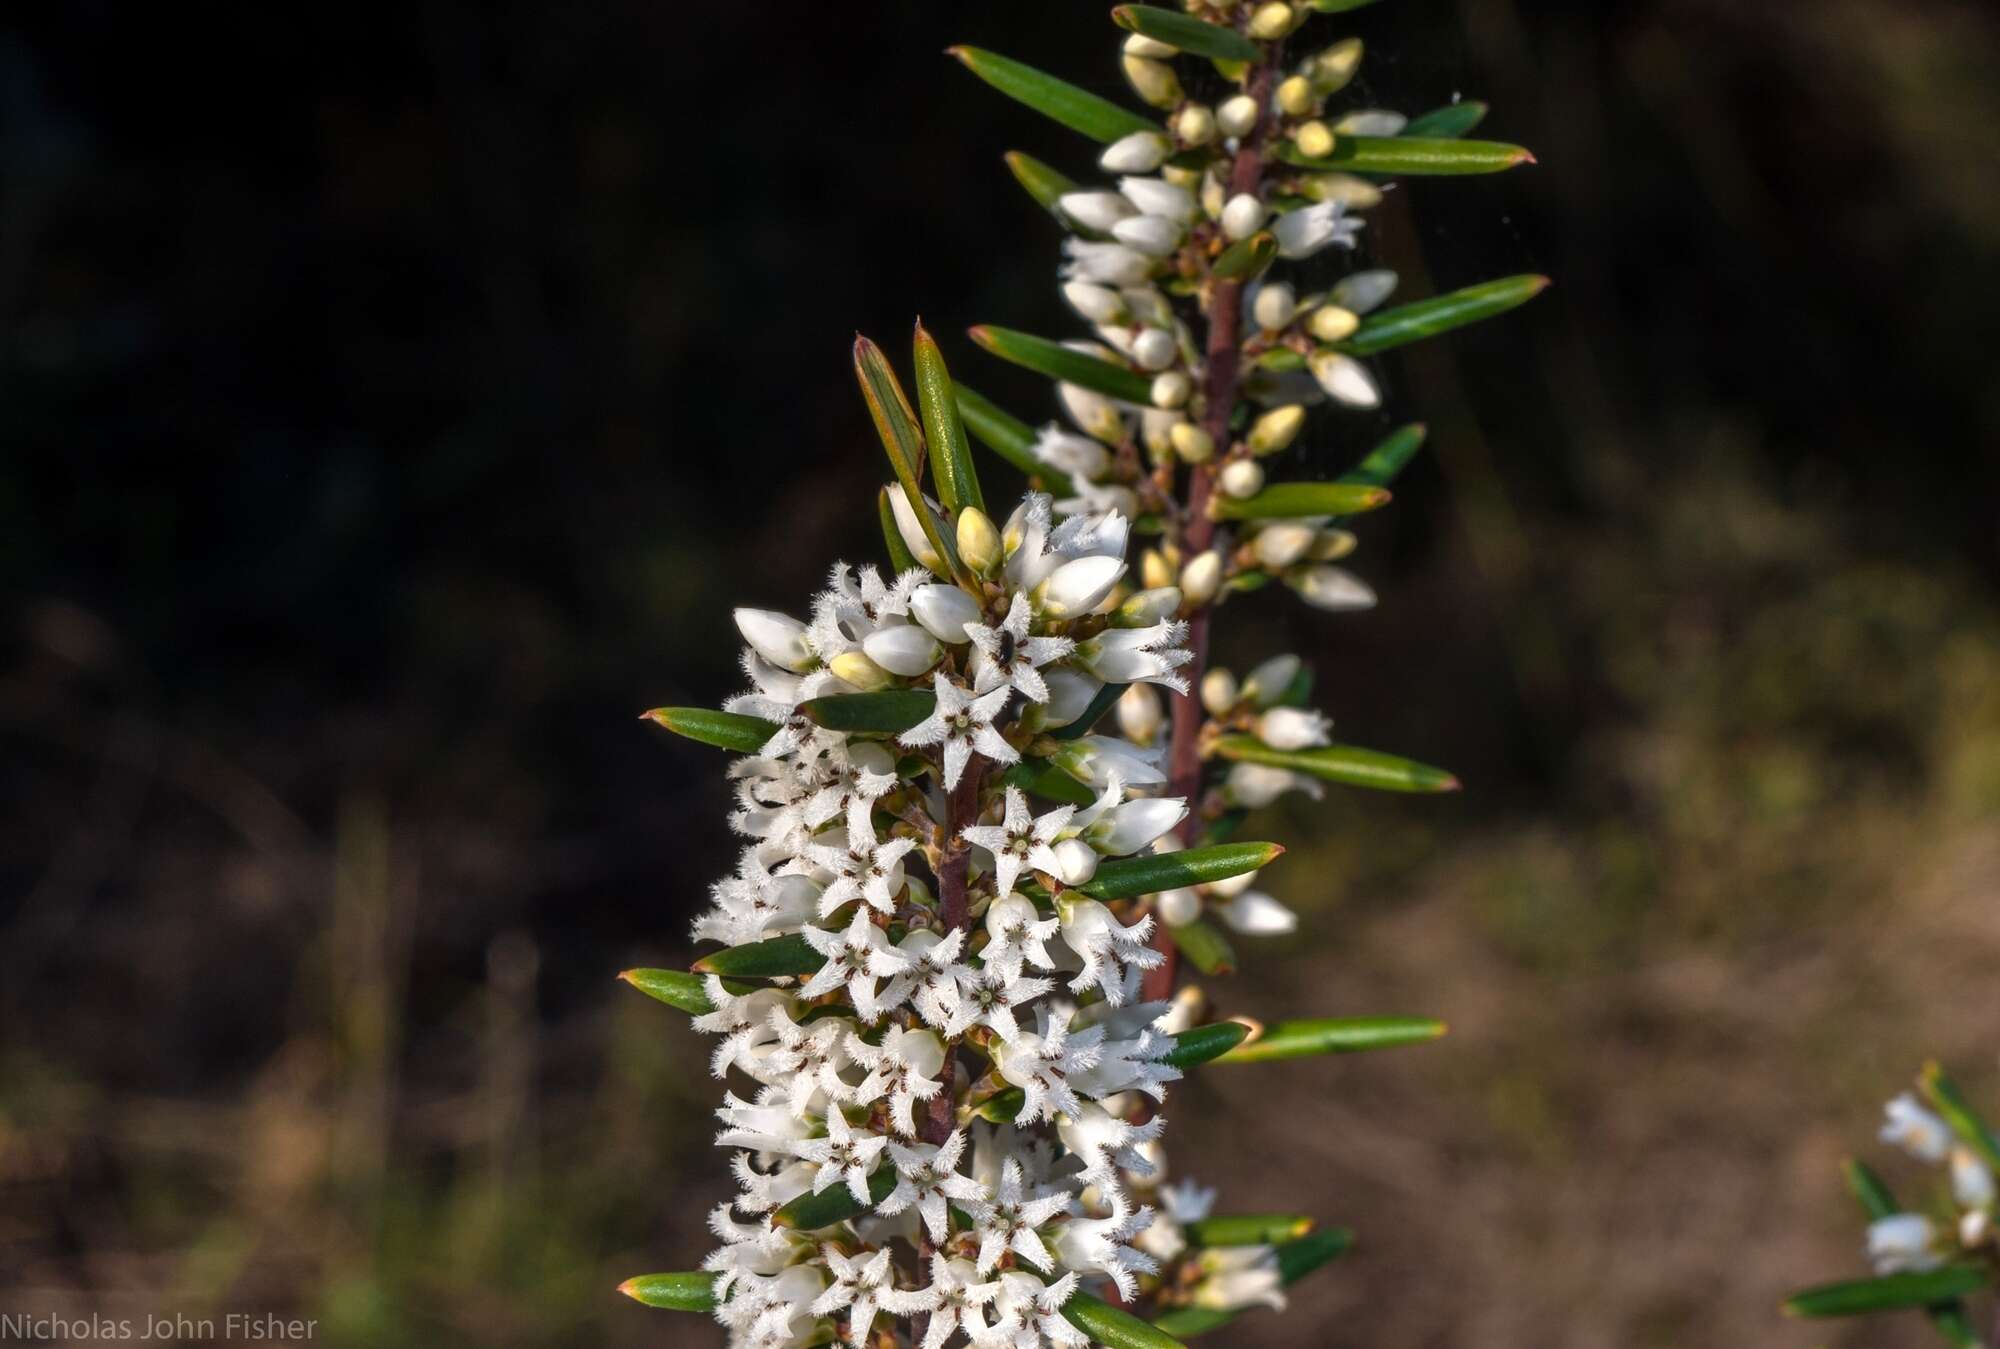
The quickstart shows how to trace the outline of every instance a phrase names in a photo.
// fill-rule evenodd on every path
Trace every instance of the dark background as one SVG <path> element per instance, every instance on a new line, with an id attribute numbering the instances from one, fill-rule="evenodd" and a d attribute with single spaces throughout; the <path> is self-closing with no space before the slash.
<path id="1" fill-rule="evenodd" d="M 715 1094 L 684 1021 L 610 981 L 625 965 L 686 961 L 685 925 L 731 857 L 720 758 L 632 720 L 646 706 L 714 702 L 736 689 L 731 603 L 801 610 L 831 558 L 876 559 L 872 487 L 885 476 L 847 364 L 856 329 L 900 353 L 920 311 L 964 379 L 1038 421 L 1047 391 L 962 338 L 973 321 L 1072 333 L 1052 280 L 1058 235 L 998 162 L 1017 146 L 1086 175 L 1089 147 L 983 88 L 940 53 L 953 40 L 996 47 L 1116 96 L 1115 37 L 1099 5 L 173 7 L 78 3 L 31 7 L 0 22 L 0 561 L 7 596 L 0 791 L 0 1308 L 131 1317 L 293 1311 L 338 1344 L 720 1342 L 609 1293 L 626 1274 L 694 1264 L 726 1178 L 705 1115 Z M 1395 0 L 1319 26 L 1371 44 L 1355 102 L 1418 112 L 1461 92 L 1496 105 L 1481 134 L 1533 146 L 1540 165 L 1497 178 L 1412 183 L 1370 217 L 1365 256 L 1401 269 L 1408 296 L 1533 270 L 1557 285 L 1520 314 L 1385 362 L 1387 410 L 1315 423 L 1301 471 L 1336 472 L 1394 424 L 1421 417 L 1433 438 L 1354 564 L 1385 596 L 1380 611 L 1323 622 L 1267 594 L 1224 615 L 1224 660 L 1288 645 L 1312 657 L 1341 735 L 1454 767 L 1470 790 L 1446 801 L 1355 799 L 1270 822 L 1296 855 L 1267 879 L 1307 925 L 1220 999 L 1245 1011 L 1437 1012 L 1455 1029 L 1438 1047 L 1194 1086 L 1175 1099 L 1177 1161 L 1247 1209 L 1305 1206 L 1362 1231 L 1358 1252 L 1240 1344 L 1497 1345 L 1827 1343 L 1774 1313 L 1785 1290 L 1861 1267 L 1833 1163 L 1871 1144 L 1874 1106 L 1935 1052 L 1999 1109 L 2000 939 L 2000 383 L 2000 191 L 1989 129 L 2000 120 L 2000 17 L 1972 0 L 1643 1 L 1594 7 Z M 1920 1343 L 1920 1327 L 1866 1326 L 1839 1343 Z"/>

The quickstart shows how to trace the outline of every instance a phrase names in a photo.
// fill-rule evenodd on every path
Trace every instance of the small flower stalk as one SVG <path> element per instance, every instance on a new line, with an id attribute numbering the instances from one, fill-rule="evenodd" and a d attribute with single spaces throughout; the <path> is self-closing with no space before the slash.
<path id="1" fill-rule="evenodd" d="M 1394 275 L 1351 265 L 1387 180 L 1404 173 L 1497 171 L 1531 158 L 1517 147 L 1465 139 L 1484 107 L 1457 103 L 1412 120 L 1343 97 L 1363 53 L 1359 41 L 1318 34 L 1314 5 L 1192 2 L 1184 11 L 1121 5 L 1119 62 L 1142 114 L 988 51 L 953 49 L 973 74 L 1098 143 L 1103 182 L 1076 184 L 1024 153 L 1007 156 L 1019 181 L 1063 228 L 1058 284 L 1086 334 L 1059 340 L 983 325 L 976 343 L 1051 380 L 1056 417 L 1031 425 L 954 380 L 930 334 L 916 329 L 914 400 L 873 342 L 856 340 L 856 377 L 892 469 L 876 503 L 887 563 L 835 564 L 824 589 L 800 610 L 738 609 L 745 690 L 716 710 L 662 707 L 650 720 L 731 752 L 740 858 L 693 932 L 721 946 L 687 970 L 632 970 L 625 977 L 717 1037 L 718 1133 L 737 1191 L 708 1221 L 717 1244 L 699 1272 L 638 1277 L 623 1290 L 649 1305 L 712 1312 L 738 1349 L 1164 1346 L 1287 1302 L 1287 1286 L 1345 1251 L 1349 1235 L 1298 1213 L 1216 1212 L 1217 1195 L 1171 1168 L 1165 1145 L 1170 1087 L 1189 1072 L 1246 1073 L 1265 1060 L 1427 1041 L 1444 1029 L 1425 1018 L 1315 1017 L 1262 1025 L 1220 1014 L 1207 981 L 1235 969 L 1233 940 L 1287 935 L 1307 924 L 1262 878 L 1282 847 L 1239 840 L 1248 816 L 1294 791 L 1318 798 L 1328 784 L 1416 792 L 1454 791 L 1457 779 L 1413 760 L 1340 742 L 1298 657 L 1272 654 L 1240 677 L 1207 661 L 1215 614 L 1264 588 L 1331 614 L 1373 606 L 1375 590 L 1342 563 L 1358 546 L 1351 520 L 1388 502 L 1388 485 L 1422 445 L 1422 427 L 1400 429 L 1333 481 L 1297 480 L 1294 450 L 1347 432 L 1340 415 L 1386 399 L 1378 353 L 1512 308 L 1546 284 L 1530 276 L 1390 308 Z M 1029 479 L 1022 496 L 988 499 L 972 452 L 974 438 Z"/>

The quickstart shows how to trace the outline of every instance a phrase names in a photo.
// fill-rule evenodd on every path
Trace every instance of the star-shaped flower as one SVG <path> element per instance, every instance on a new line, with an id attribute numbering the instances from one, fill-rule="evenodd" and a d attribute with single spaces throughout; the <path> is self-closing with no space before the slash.
<path id="1" fill-rule="evenodd" d="M 1137 1275 L 1156 1273 L 1159 1265 L 1150 1257 L 1127 1244 L 1152 1223 L 1153 1211 L 1149 1206 L 1130 1211 L 1117 1201 L 1110 1216 L 1098 1218 L 1074 1218 L 1056 1233 L 1054 1248 L 1065 1269 L 1099 1273 L 1111 1278 L 1123 1299 L 1130 1300 L 1137 1296 Z"/>
<path id="2" fill-rule="evenodd" d="M 1061 1308 L 1075 1292 L 1079 1276 L 1073 1271 L 1046 1285 L 1028 1273 L 1008 1272 L 1001 1275 L 1002 1292 L 998 1301 L 1003 1313 L 999 1324 L 980 1341 L 981 1347 L 1007 1345 L 1014 1349 L 1043 1349 L 1050 1344 L 1062 1349 L 1080 1349 L 1090 1343 L 1090 1336 L 1063 1317 Z"/>
<path id="3" fill-rule="evenodd" d="M 848 1310 L 847 1341 L 857 1349 L 864 1349 L 879 1306 L 893 1290 L 895 1270 L 891 1251 L 887 1248 L 850 1257 L 829 1243 L 822 1247 L 821 1255 L 834 1280 L 811 1304 L 810 1309 L 815 1316 L 826 1316 L 844 1308 Z"/>
<path id="4" fill-rule="evenodd" d="M 1054 873 L 1061 867 L 1052 846 L 1060 832 L 1066 827 L 1077 807 L 1063 805 L 1036 818 L 1030 811 L 1024 792 L 1010 785 L 1006 789 L 1004 822 L 997 825 L 970 826 L 961 830 L 961 838 L 987 850 L 995 857 L 995 873 L 999 897 L 1009 896 L 1024 867 Z"/>
<path id="5" fill-rule="evenodd" d="M 1016 763 L 1020 754 L 996 731 L 993 722 L 1005 708 L 1011 695 L 1011 686 L 1005 685 L 977 695 L 953 683 L 941 672 L 933 676 L 936 702 L 932 715 L 899 736 L 902 744 L 913 747 L 943 745 L 944 788 L 955 788 L 971 756 L 976 751 L 999 763 Z"/>
<path id="6" fill-rule="evenodd" d="M 1067 637 L 1030 636 L 1031 606 L 1025 593 L 1016 590 L 1004 620 L 997 626 L 970 623 L 964 628 L 974 647 L 972 670 L 975 691 L 984 693 L 1007 685 L 1020 690 L 1027 698 L 1039 703 L 1048 702 L 1049 689 L 1038 668 L 1072 653 L 1076 644 Z"/>
<path id="7" fill-rule="evenodd" d="M 1015 1122 L 1019 1125 L 1032 1124 L 1057 1113 L 1076 1114 L 1082 1108 L 1069 1076 L 1089 1070 L 1102 1059 L 1103 1028 L 1094 1026 L 1071 1035 L 1066 1014 L 1046 1016 L 1041 1033 L 1021 1032 L 1005 1040 L 998 1048 L 995 1067 L 1000 1077 L 1024 1091 L 1024 1100 Z"/>
<path id="8" fill-rule="evenodd" d="M 950 1201 L 983 1201 L 987 1194 L 984 1186 L 969 1176 L 960 1174 L 957 1169 L 965 1147 L 964 1133 L 955 1131 L 942 1145 L 890 1143 L 888 1151 L 899 1176 L 890 1195 L 875 1207 L 878 1213 L 891 1216 L 915 1206 L 934 1243 L 943 1241 L 947 1226 L 947 1209 Z"/>
<path id="9" fill-rule="evenodd" d="M 989 965 L 976 970 L 961 966 L 967 973 L 960 976 L 961 1004 L 945 1032 L 951 1036 L 962 1035 L 974 1025 L 985 1024 L 1004 1040 L 1011 1041 L 1021 1032 L 1013 1010 L 1049 992 L 1054 985 L 1047 979 L 1024 977 L 1020 973 Z"/>
<path id="10" fill-rule="evenodd" d="M 792 1145 L 792 1152 L 819 1167 L 812 1181 L 812 1193 L 818 1194 L 838 1183 L 844 1183 L 857 1203 L 867 1206 L 870 1202 L 868 1180 L 889 1140 L 888 1136 L 851 1128 L 839 1108 L 831 1108 L 826 1115 L 827 1135 L 822 1138 L 802 1140 Z"/>
<path id="11" fill-rule="evenodd" d="M 989 1201 L 974 1212 L 974 1230 L 979 1239 L 976 1267 L 981 1274 L 994 1270 L 1008 1250 L 1039 1270 L 1052 1271 L 1055 1260 L 1036 1230 L 1070 1210 L 1071 1198 L 1067 1193 L 1049 1188 L 1030 1194 L 1019 1161 L 1011 1157 L 1003 1161 L 1000 1181 Z"/>
<path id="12" fill-rule="evenodd" d="M 1018 977 L 1024 966 L 1031 963 L 1041 969 L 1054 969 L 1055 961 L 1045 943 L 1058 932 L 1059 920 L 1055 917 L 1043 918 L 1032 902 L 1021 896 L 1009 896 L 995 901 L 987 910 L 985 924 L 990 940 L 981 953 L 983 964 Z"/>
<path id="13" fill-rule="evenodd" d="M 915 1102 L 934 1098 L 945 1084 L 937 1076 L 945 1061 L 944 1048 L 936 1033 L 920 1030 L 890 1029 L 879 1046 L 869 1044 L 858 1036 L 850 1039 L 845 1049 L 853 1061 L 869 1069 L 867 1077 L 852 1089 L 851 1100 L 867 1105 L 888 1098 L 891 1123 L 906 1137 L 918 1132 L 914 1117 Z"/>
<path id="14" fill-rule="evenodd" d="M 873 923 L 871 910 L 864 906 L 856 910 L 853 919 L 844 931 L 807 926 L 800 933 L 811 947 L 827 958 L 823 965 L 798 992 L 803 999 L 813 999 L 844 985 L 852 1004 L 863 1020 L 871 1024 L 879 1018 L 880 1010 L 876 994 L 879 980 L 896 974 L 908 967 L 909 959 L 890 947 L 882 930 Z"/>
<path id="15" fill-rule="evenodd" d="M 909 932 L 895 949 L 910 962 L 878 995 L 879 1004 L 886 1007 L 898 1006 L 907 998 L 928 1025 L 941 1029 L 948 1026 L 960 1006 L 961 979 L 972 977 L 973 972 L 959 960 L 967 936 L 961 928 L 944 935 L 920 927 Z"/>
<path id="16" fill-rule="evenodd" d="M 870 802 L 856 798 L 849 806 L 844 844 L 811 843 L 806 852 L 814 862 L 832 872 L 835 878 L 819 896 L 818 913 L 821 918 L 829 917 L 844 904 L 857 898 L 887 915 L 894 912 L 896 895 L 903 885 L 902 858 L 917 845 L 913 838 L 878 839 L 872 824 Z"/>
<path id="17" fill-rule="evenodd" d="M 1116 1170 L 1121 1167 L 1140 1175 L 1152 1174 L 1154 1167 L 1138 1149 L 1139 1144 L 1157 1140 L 1164 1126 L 1163 1118 L 1156 1115 L 1140 1126 L 1114 1117 L 1095 1103 L 1085 1103 L 1081 1110 L 1058 1121 L 1058 1134 L 1062 1141 L 1084 1164 L 1083 1179 L 1091 1183 L 1108 1185 L 1114 1183 Z"/>
<path id="18" fill-rule="evenodd" d="M 763 1062 L 763 1069 L 785 1095 L 795 1116 L 806 1116 L 822 1092 L 829 1110 L 851 1097 L 851 1087 L 840 1077 L 840 1070 L 853 1061 L 847 1050 L 852 1025 L 832 1016 L 805 1026 L 794 1021 L 783 1007 L 773 1008 L 768 1022 L 779 1042 Z"/>
<path id="19" fill-rule="evenodd" d="M 715 1076 L 722 1077 L 733 1064 L 751 1068 L 759 1050 L 777 1038 L 769 1019 L 774 1010 L 780 1010 L 791 1001 L 787 993 L 777 989 L 757 989 L 741 996 L 731 995 L 718 977 L 709 975 L 704 985 L 713 1010 L 693 1018 L 692 1026 L 699 1031 L 724 1037 L 712 1055 L 711 1068 Z"/>
<path id="20" fill-rule="evenodd" d="M 931 1280 L 926 1288 L 882 1293 L 882 1305 L 901 1317 L 929 1313 L 930 1321 L 922 1349 L 941 1349 L 955 1332 L 962 1330 L 976 1344 L 989 1327 L 982 1309 L 991 1303 L 1000 1291 L 999 1281 L 980 1281 L 979 1272 L 972 1262 L 933 1253 L 930 1264 Z"/>
<path id="21" fill-rule="evenodd" d="M 1065 895 L 1061 926 L 1063 940 L 1083 960 L 1082 970 L 1068 985 L 1076 993 L 1096 985 L 1115 1004 L 1124 998 L 1123 965 L 1148 970 L 1164 962 L 1164 954 L 1147 943 L 1154 923 L 1149 915 L 1128 926 L 1122 925 L 1102 902 L 1085 899 L 1071 900 Z"/>

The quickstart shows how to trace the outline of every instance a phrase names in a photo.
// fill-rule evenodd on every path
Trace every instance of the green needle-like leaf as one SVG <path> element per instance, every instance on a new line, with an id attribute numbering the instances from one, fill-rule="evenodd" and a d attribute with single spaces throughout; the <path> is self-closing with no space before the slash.
<path id="1" fill-rule="evenodd" d="M 943 506 L 954 515 L 967 506 L 985 511 L 985 504 L 955 397 L 952 380 L 938 344 L 919 322 L 914 335 L 914 362 L 919 403 L 933 474 Z"/>
<path id="2" fill-rule="evenodd" d="M 716 1277 L 714 1273 L 696 1271 L 652 1274 L 635 1277 L 618 1286 L 618 1291 L 647 1306 L 664 1309 L 697 1312 L 711 1312 L 715 1305 L 714 1284 Z"/>
<path id="3" fill-rule="evenodd" d="M 895 1187 L 898 1173 L 893 1165 L 884 1165 L 871 1174 L 868 1183 L 870 1204 L 859 1204 L 844 1184 L 836 1184 L 817 1194 L 806 1193 L 780 1208 L 773 1214 L 772 1221 L 779 1226 L 801 1231 L 814 1231 L 862 1215 L 888 1197 Z"/>
<path id="4" fill-rule="evenodd" d="M 1848 1159 L 1842 1164 L 1843 1176 L 1857 1201 L 1871 1220 L 1884 1218 L 1901 1211 L 1893 1193 L 1875 1171 L 1857 1159 Z"/>
<path id="5" fill-rule="evenodd" d="M 1180 1341 L 1152 1325 L 1089 1294 L 1078 1292 L 1062 1306 L 1063 1317 L 1108 1349 L 1186 1349 Z"/>
<path id="6" fill-rule="evenodd" d="M 1007 328 L 981 324 L 968 330 L 973 340 L 993 354 L 1041 374 L 1141 406 L 1150 406 L 1151 383 L 1145 376 L 1050 340 Z"/>
<path id="7" fill-rule="evenodd" d="M 1295 751 L 1277 750 L 1247 735 L 1226 735 L 1217 740 L 1216 751 L 1228 759 L 1291 769 L 1330 781 L 1372 789 L 1419 793 L 1453 792 L 1461 789 L 1459 779 L 1448 771 L 1389 754 L 1348 745 L 1336 745 Z"/>
<path id="8" fill-rule="evenodd" d="M 853 733 L 900 733 L 928 718 L 935 706 L 935 692 L 923 689 L 902 689 L 863 693 L 828 695 L 799 704 L 799 710 L 817 725 L 834 730 Z"/>
<path id="9" fill-rule="evenodd" d="M 958 405 L 966 427 L 971 435 L 1059 498 L 1077 494 L 1067 475 L 1039 461 L 1031 448 L 1038 436 L 1033 428 L 998 407 L 962 382 L 955 384 Z"/>
<path id="10" fill-rule="evenodd" d="M 1969 1104 L 1956 1084 L 1936 1062 L 1926 1063 L 1919 1084 L 1932 1105 L 1964 1143 L 1990 1167 L 2000 1170 L 2000 1141 Z"/>
<path id="11" fill-rule="evenodd" d="M 1927 1307 L 1926 1312 L 1933 1326 L 1953 1349 L 1985 1349 L 1985 1343 L 1973 1328 L 1960 1302 L 1954 1302 Z"/>
<path id="12" fill-rule="evenodd" d="M 1522 275 L 1489 282 L 1369 315 L 1352 335 L 1334 346 L 1353 355 L 1370 355 L 1448 332 L 1511 310 L 1542 292 L 1549 284 L 1549 278 L 1538 275 Z"/>
<path id="13" fill-rule="evenodd" d="M 1093 879 L 1079 889 L 1085 894 L 1100 900 L 1123 899 L 1181 887 L 1212 883 L 1262 868 L 1284 852 L 1282 845 L 1262 841 L 1224 844 L 1160 854 L 1148 854 L 1110 860 L 1100 865 Z"/>
<path id="14" fill-rule="evenodd" d="M 1351 11 L 1377 2 L 1377 0 L 1307 0 L 1312 9 L 1322 13 L 1337 13 Z"/>
<path id="15" fill-rule="evenodd" d="M 1399 428 L 1382 441 L 1357 465 L 1339 478 L 1338 482 L 1351 485 L 1385 487 L 1395 479 L 1420 450 L 1426 438 L 1427 428 L 1423 423 L 1414 423 Z"/>
<path id="16" fill-rule="evenodd" d="M 692 1015 L 706 1015 L 714 1010 L 702 976 L 686 971 L 652 968 L 637 968 L 624 971 L 618 977 L 648 995 Z M 726 979 L 723 986 L 730 994 L 739 996 L 752 991 L 753 986 Z"/>
<path id="17" fill-rule="evenodd" d="M 1235 1246 L 1284 1243 L 1307 1235 L 1315 1224 L 1309 1215 L 1277 1213 L 1228 1215 L 1197 1220 L 1185 1225 L 1184 1231 L 1189 1241 L 1198 1246 Z"/>
<path id="18" fill-rule="evenodd" d="M 1429 1042 L 1446 1034 L 1446 1024 L 1433 1019 L 1406 1017 L 1364 1017 L 1285 1020 L 1269 1023 L 1261 1034 L 1221 1057 L 1220 1063 L 1254 1063 L 1338 1053 L 1350 1053 Z"/>
<path id="19" fill-rule="evenodd" d="M 1059 199 L 1065 194 L 1078 190 L 1078 185 L 1066 176 L 1043 162 L 1023 152 L 1010 150 L 1004 157 L 1006 164 L 1018 182 L 1039 205 L 1052 212 L 1056 212 Z"/>
<path id="20" fill-rule="evenodd" d="M 1287 1286 L 1351 1249 L 1354 1234 L 1346 1229 L 1330 1229 L 1323 1232 L 1311 1233 L 1277 1245 L 1276 1255 L 1280 1277 Z M 1155 1319 L 1155 1327 L 1181 1338 L 1188 1338 L 1221 1328 L 1243 1315 L 1242 1311 L 1183 1306 L 1171 1309 Z"/>
<path id="21" fill-rule="evenodd" d="M 878 515 L 887 553 L 893 570 L 898 573 L 920 566 L 902 537 L 889 497 L 889 487 L 878 489 Z"/>
<path id="22" fill-rule="evenodd" d="M 756 754 L 779 728 L 777 724 L 764 719 L 703 708 L 665 707 L 650 710 L 642 717 L 680 735 L 713 746 L 744 754 Z"/>
<path id="23" fill-rule="evenodd" d="M 1981 1268 L 1960 1265 L 1922 1272 L 1901 1273 L 1816 1287 L 1792 1295 L 1782 1306 L 1786 1314 L 1803 1317 L 1836 1317 L 1919 1307 L 1945 1302 L 1981 1290 L 1992 1280 Z"/>
<path id="24" fill-rule="evenodd" d="M 1091 728 L 1118 700 L 1128 686 L 1124 684 L 1105 684 L 1076 719 L 1049 732 L 1051 738 L 1062 741 L 1074 740 L 1088 733 Z"/>
<path id="25" fill-rule="evenodd" d="M 1455 176 L 1494 173 L 1536 161 L 1532 153 L 1523 147 L 1504 143 L 1450 138 L 1337 136 L 1333 152 L 1322 159 L 1305 156 L 1289 143 L 1278 151 L 1278 157 L 1289 164 L 1313 170 L 1421 176 Z"/>
<path id="26" fill-rule="evenodd" d="M 921 480 L 925 454 L 923 437 L 915 414 L 884 353 L 870 340 L 857 334 L 853 350 L 857 380 L 895 474 L 935 553 L 953 564 L 957 556 L 930 511 L 924 509 Z"/>
<path id="27" fill-rule="evenodd" d="M 1260 231 L 1227 247 L 1213 262 L 1211 269 L 1214 276 L 1224 281 L 1245 280 L 1261 274 L 1276 257 L 1278 247 L 1275 235 L 1267 231 Z"/>
<path id="28" fill-rule="evenodd" d="M 1087 806 L 1097 800 L 1097 792 L 1061 770 L 1047 759 L 1029 758 L 1011 766 L 1002 777 L 1003 783 L 1059 803 Z"/>
<path id="29" fill-rule="evenodd" d="M 1379 508 L 1391 501 L 1391 494 L 1383 487 L 1336 482 L 1293 482 L 1270 485 L 1247 499 L 1219 495 L 1214 498 L 1213 514 L 1220 519 L 1295 519 L 1356 514 Z"/>
<path id="30" fill-rule="evenodd" d="M 1181 51 L 1222 60 L 1253 62 L 1261 58 L 1257 46 L 1237 31 L 1174 11 L 1145 5 L 1121 5 L 1110 11 L 1114 22 L 1125 29 L 1170 45 Z"/>
<path id="31" fill-rule="evenodd" d="M 1201 973 L 1212 976 L 1230 973 L 1236 969 L 1236 958 L 1232 947 L 1220 929 L 1201 917 L 1187 923 L 1167 926 L 1167 934 L 1181 954 Z"/>
<path id="32" fill-rule="evenodd" d="M 1216 1058 L 1241 1044 L 1249 1035 L 1250 1027 L 1242 1022 L 1224 1021 L 1195 1027 L 1174 1035 L 1175 1046 L 1161 1057 L 1161 1061 L 1178 1068 L 1187 1068 Z"/>
<path id="33" fill-rule="evenodd" d="M 817 972 L 826 958 L 809 945 L 801 934 L 791 934 L 752 943 L 727 948 L 697 960 L 692 967 L 696 973 L 738 977 L 768 977 L 806 975 Z"/>
<path id="34" fill-rule="evenodd" d="M 1042 71 L 984 49 L 962 45 L 947 49 L 949 54 L 961 61 L 969 70 L 997 90 L 1074 131 L 1106 144 L 1137 132 L 1159 132 L 1159 126 L 1118 105 Z"/>
<path id="35" fill-rule="evenodd" d="M 1485 101 L 1465 100 L 1435 109 L 1412 119 L 1400 133 L 1402 137 L 1447 139 L 1462 137 L 1475 128 L 1485 117 L 1489 109 Z"/>

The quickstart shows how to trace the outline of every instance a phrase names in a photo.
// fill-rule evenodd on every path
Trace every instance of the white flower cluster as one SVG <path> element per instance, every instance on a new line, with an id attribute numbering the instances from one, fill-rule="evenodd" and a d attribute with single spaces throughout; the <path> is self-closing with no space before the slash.
<path id="1" fill-rule="evenodd" d="M 766 611 L 738 611 L 752 689 L 727 706 L 779 726 L 760 752 L 737 763 L 735 828 L 748 838 L 734 875 L 720 882 L 695 935 L 735 946 L 795 935 L 824 961 L 811 976 L 755 988 L 710 976 L 700 1029 L 720 1037 L 712 1069 L 756 1084 L 747 1095 L 726 1094 L 717 1145 L 732 1150 L 740 1195 L 713 1215 L 717 1311 L 736 1345 L 783 1349 L 834 1334 L 863 1347 L 877 1316 L 927 1317 L 926 1349 L 954 1340 L 1018 1349 L 1085 1342 L 1060 1310 L 1082 1284 L 1108 1283 L 1126 1296 L 1185 1246 L 1177 1234 L 1193 1202 L 1183 1195 L 1150 1205 L 1162 1120 L 1151 1108 L 1180 1071 L 1163 1060 L 1188 1012 L 1140 997 L 1142 973 L 1161 962 L 1145 900 L 1109 904 L 1082 893 L 1105 859 L 1145 852 L 1184 819 L 1185 802 L 1137 793 L 1165 782 L 1158 750 L 1111 737 L 1046 738 L 1085 713 L 1107 682 L 1184 689 L 1179 593 L 1126 586 L 1128 521 L 1117 511 L 1055 517 L 1048 496 L 1030 494 L 997 532 L 973 509 L 959 511 L 960 555 L 985 564 L 972 584 L 838 567 L 806 622 Z M 895 735 L 829 731 L 800 709 L 811 698 L 895 689 L 933 694 L 930 714 Z M 1029 752 L 1095 789 L 1091 803 L 1038 809 L 998 772 Z M 1204 1273 L 1204 1296 L 1270 1302 L 1274 1277 L 1249 1269 Z M 948 920 L 943 892 L 951 856 L 964 852 L 963 927 Z M 926 538 L 913 503 L 895 489 L 912 551 Z M 953 807 L 969 783 L 978 800 L 954 831 Z"/>
<path id="2" fill-rule="evenodd" d="M 1965 1253 L 1993 1249 L 1997 1192 L 1994 1172 L 1984 1159 L 1956 1137 L 1947 1122 L 1906 1091 L 1886 1104 L 1880 1140 L 1897 1146 L 1916 1160 L 1948 1168 L 1955 1222 L 1946 1227 L 1923 1213 L 1899 1212 L 1872 1221 L 1867 1232 L 1867 1254 L 1878 1274 L 1935 1269 Z"/>

